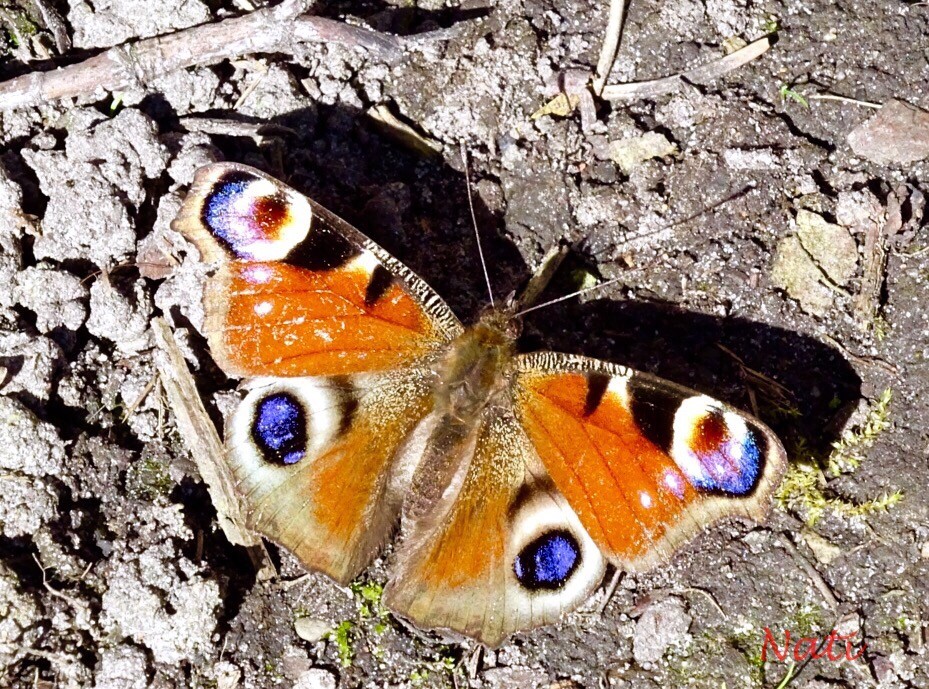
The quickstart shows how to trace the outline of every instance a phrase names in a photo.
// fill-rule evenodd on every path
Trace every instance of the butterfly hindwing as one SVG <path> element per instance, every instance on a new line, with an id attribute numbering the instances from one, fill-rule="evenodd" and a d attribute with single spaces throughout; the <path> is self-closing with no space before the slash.
<path id="1" fill-rule="evenodd" d="M 493 406 L 483 414 L 480 424 L 461 446 L 462 455 L 454 463 L 460 468 L 432 510 L 402 527 L 404 536 L 384 599 L 392 610 L 424 628 L 454 630 L 494 647 L 513 632 L 552 622 L 584 601 L 604 576 L 604 559 L 568 504 L 549 481 L 528 440 L 510 412 Z M 422 466 L 428 471 L 429 453 Z"/>
<path id="2" fill-rule="evenodd" d="M 227 433 L 228 461 L 242 500 L 249 527 L 286 547 L 311 568 L 325 573 L 341 583 L 347 583 L 364 568 L 392 531 L 399 513 L 405 467 L 420 456 L 424 437 L 415 431 L 431 411 L 431 389 L 428 371 L 410 369 L 386 373 L 328 377 L 256 379 L 232 418 Z"/>
<path id="3" fill-rule="evenodd" d="M 745 516 L 760 522 L 768 512 L 771 495 L 786 469 L 786 453 L 775 435 L 759 421 L 730 406 L 664 380 L 593 359 L 545 352 L 518 357 L 513 408 L 548 473 L 609 561 L 629 571 L 644 571 L 666 559 L 681 545 L 713 521 L 726 516 Z"/>
<path id="4" fill-rule="evenodd" d="M 398 368 L 430 355 L 460 332 L 462 326 L 442 300 L 422 280 L 368 238 L 308 198 L 258 170 L 237 164 L 219 163 L 201 168 L 173 226 L 196 243 L 204 259 L 220 265 L 207 285 L 205 329 L 215 361 L 231 376 L 295 376 L 347 374 Z"/>

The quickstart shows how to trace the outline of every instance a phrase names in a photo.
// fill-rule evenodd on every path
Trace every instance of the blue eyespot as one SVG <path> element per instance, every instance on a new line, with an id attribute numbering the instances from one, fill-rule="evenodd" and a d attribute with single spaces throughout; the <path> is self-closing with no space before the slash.
<path id="1" fill-rule="evenodd" d="M 757 440 L 758 435 L 750 429 L 741 437 L 726 434 L 719 436 L 714 443 L 705 443 L 689 450 L 701 467 L 701 475 L 691 477 L 694 484 L 699 489 L 739 496 L 748 494 L 753 490 L 762 472 L 763 452 Z"/>
<path id="2" fill-rule="evenodd" d="M 305 456 L 307 447 L 306 415 L 303 407 L 293 395 L 281 392 L 269 395 L 260 400 L 256 406 L 252 428 L 252 438 L 267 462 L 288 465 L 295 464 Z"/>
<path id="3" fill-rule="evenodd" d="M 695 423 L 686 452 L 696 461 L 699 471 L 693 472 L 690 478 L 695 487 L 706 491 L 726 493 L 730 495 L 746 495 L 753 490 L 761 474 L 764 452 L 758 441 L 764 442 L 764 436 L 748 426 L 741 432 L 734 433 L 721 414 L 708 414 Z"/>
<path id="4" fill-rule="evenodd" d="M 565 530 L 555 530 L 541 535 L 525 547 L 518 555 L 513 566 L 514 573 L 519 582 L 529 590 L 556 590 L 562 587 L 577 568 L 580 562 L 580 548 L 574 536 Z"/>
<path id="5" fill-rule="evenodd" d="M 236 204 L 254 178 L 240 174 L 228 175 L 218 183 L 206 200 L 203 209 L 203 221 L 216 237 L 237 253 L 240 247 L 254 240 L 254 233 L 249 218 L 236 211 Z"/>

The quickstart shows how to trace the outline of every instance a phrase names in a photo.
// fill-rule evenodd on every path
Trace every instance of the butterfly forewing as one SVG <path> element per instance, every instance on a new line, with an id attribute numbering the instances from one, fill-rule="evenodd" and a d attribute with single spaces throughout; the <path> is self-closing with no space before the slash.
<path id="1" fill-rule="evenodd" d="M 227 458 L 250 526 L 293 551 L 308 566 L 345 583 L 362 569 L 395 525 L 400 505 L 396 483 L 404 462 L 417 459 L 415 429 L 430 412 L 432 383 L 429 363 L 461 329 L 460 323 L 437 295 L 418 277 L 354 228 L 303 196 L 261 172 L 243 165 L 221 163 L 201 168 L 173 226 L 197 244 L 204 259 L 219 265 L 205 287 L 205 330 L 215 362 L 230 375 L 255 379 L 227 428 Z"/>
<path id="2" fill-rule="evenodd" d="M 228 374 L 239 376 L 307 376 L 391 370 L 424 359 L 461 332 L 461 325 L 449 308 L 423 281 L 368 238 L 315 203 L 260 171 L 241 165 L 222 163 L 201 168 L 173 226 L 195 242 L 205 259 L 220 264 L 205 293 L 206 331 L 215 360 Z"/>

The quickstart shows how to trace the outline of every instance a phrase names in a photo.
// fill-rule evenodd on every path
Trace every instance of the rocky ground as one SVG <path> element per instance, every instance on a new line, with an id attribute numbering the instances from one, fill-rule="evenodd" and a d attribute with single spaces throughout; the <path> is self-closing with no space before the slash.
<path id="1" fill-rule="evenodd" d="M 173 72 L 148 87 L 0 111 L 0 685 L 14 687 L 560 687 L 929 687 L 929 376 L 929 239 L 924 206 L 929 187 L 929 115 L 910 106 L 929 108 L 929 6 L 893 1 L 632 0 L 612 83 L 677 73 L 773 31 L 777 42 L 764 56 L 718 80 L 627 102 L 585 101 L 587 110 L 539 115 L 537 111 L 599 56 L 608 7 L 585 0 L 509 0 L 461 5 L 428 0 L 419 3 L 318 3 L 312 13 L 410 36 L 443 27 L 453 32 L 388 60 L 346 46 L 310 44 L 294 55 L 264 54 Z M 603 588 L 586 607 L 555 626 L 517 635 L 496 651 L 418 633 L 383 611 L 378 594 L 388 574 L 382 557 L 351 589 L 341 589 L 274 549 L 280 577 L 260 582 L 243 549 L 229 544 L 176 425 L 155 366 L 152 318 L 169 320 L 215 420 L 231 406 L 236 385 L 213 366 L 202 335 L 199 290 L 205 271 L 192 247 L 168 227 L 197 166 L 213 160 L 240 160 L 268 170 L 343 215 L 424 276 L 466 320 L 486 302 L 468 210 L 458 144 L 470 151 L 479 227 L 487 240 L 491 278 L 498 295 L 516 286 L 554 241 L 569 239 L 579 248 L 557 287 L 564 293 L 599 276 L 620 279 L 594 298 L 560 304 L 528 320 L 524 344 L 599 356 L 664 376 L 756 412 L 782 434 L 793 464 L 767 526 L 731 521 L 713 527 L 653 574 L 623 577 L 611 598 Z M 18 0 L 0 5 L 3 79 L 75 61 L 109 46 L 251 11 L 255 0 Z M 776 637 L 824 637 L 835 627 L 866 648 L 857 660 L 792 663 L 761 655 L 766 627 Z M 383 106 L 422 136 L 412 139 L 376 121 L 373 108 Z"/>

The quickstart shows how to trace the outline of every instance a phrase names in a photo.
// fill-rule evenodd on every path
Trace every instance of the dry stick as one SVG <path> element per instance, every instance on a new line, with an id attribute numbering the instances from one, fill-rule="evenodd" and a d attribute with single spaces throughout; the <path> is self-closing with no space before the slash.
<path id="1" fill-rule="evenodd" d="M 802 554 L 794 543 L 789 535 L 785 534 L 784 543 L 786 548 L 790 553 L 795 561 L 805 573 L 820 593 L 827 604 L 833 610 L 838 610 L 840 606 L 839 602 L 831 588 L 818 571 L 806 557 Z"/>
<path id="2" fill-rule="evenodd" d="M 871 221 L 865 237 L 864 260 L 864 272 L 859 291 L 854 300 L 853 313 L 859 328 L 866 329 L 872 325 L 878 313 L 882 288 L 884 283 L 887 260 L 887 240 L 901 230 L 903 225 L 901 210 L 905 192 L 902 194 L 892 193 L 887 196 L 886 218 L 883 223 Z"/>
<path id="3" fill-rule="evenodd" d="M 607 100 L 631 99 L 653 97 L 676 91 L 683 82 L 706 83 L 740 67 L 755 59 L 766 52 L 772 44 L 770 36 L 765 36 L 730 54 L 706 64 L 690 69 L 678 74 L 655 80 L 604 86 L 601 97 Z"/>
<path id="4" fill-rule="evenodd" d="M 807 100 L 832 101 L 847 103 L 869 108 L 876 109 L 882 108 L 882 104 L 848 97 L 830 93 L 823 93 L 819 94 L 804 95 Z"/>
<path id="5" fill-rule="evenodd" d="M 593 88 L 596 95 L 600 96 L 614 64 L 619 47 L 625 11 L 626 0 L 611 0 L 607 29 L 597 66 L 596 75 L 593 82 Z"/>
<path id="6" fill-rule="evenodd" d="M 213 64 L 224 60 L 257 53 L 293 53 L 300 43 L 337 43 L 352 47 L 362 47 L 383 58 L 398 58 L 404 45 L 403 39 L 321 17 L 301 15 L 306 11 L 307 0 L 286 0 L 276 7 L 260 9 L 243 16 L 197 26 L 170 34 L 117 46 L 79 63 L 44 72 L 34 72 L 0 83 L 0 111 L 35 105 L 66 98 L 98 94 L 101 98 L 107 92 L 149 86 L 155 80 L 175 71 L 193 66 Z"/>
<path id="7" fill-rule="evenodd" d="M 259 537 L 247 529 L 235 491 L 235 483 L 224 462 L 225 450 L 213 423 L 207 414 L 187 365 L 168 325 L 162 318 L 155 318 L 151 324 L 161 356 L 155 356 L 160 378 L 176 418 L 177 426 L 207 487 L 223 532 L 231 543 L 247 547 L 261 579 L 268 578 L 274 574 L 274 569 Z"/>

